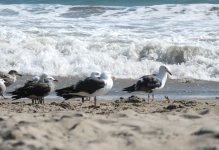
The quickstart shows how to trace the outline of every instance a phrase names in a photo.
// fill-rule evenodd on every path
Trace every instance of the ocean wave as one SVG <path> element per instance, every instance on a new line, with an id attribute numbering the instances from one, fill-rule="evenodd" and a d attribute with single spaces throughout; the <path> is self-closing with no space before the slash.
<path id="1" fill-rule="evenodd" d="M 164 5 L 150 6 L 128 7 L 83 6 L 31 4 L 29 5 L 22 4 L 20 5 L 0 5 L 0 19 L 2 20 L 0 24 L 0 56 L 1 70 L 6 72 L 11 69 L 15 69 L 22 73 L 29 74 L 38 74 L 42 72 L 46 72 L 52 75 L 67 76 L 73 76 L 88 75 L 94 70 L 98 71 L 107 70 L 112 72 L 119 78 L 137 78 L 145 74 L 150 74 L 157 71 L 161 64 L 165 64 L 169 66 L 173 73 L 173 78 L 193 78 L 207 80 L 219 80 L 219 33 L 218 29 L 219 23 L 218 19 L 219 5 L 203 4 L 179 5 Z"/>

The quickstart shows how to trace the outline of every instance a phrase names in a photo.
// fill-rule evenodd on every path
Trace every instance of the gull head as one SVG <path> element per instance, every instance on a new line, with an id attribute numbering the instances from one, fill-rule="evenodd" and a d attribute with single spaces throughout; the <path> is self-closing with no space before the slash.
<path id="1" fill-rule="evenodd" d="M 20 74 L 15 70 L 10 70 L 8 74 L 13 75 L 14 75 L 23 76 Z"/>
<path id="2" fill-rule="evenodd" d="M 47 76 L 44 80 L 45 80 L 45 82 L 53 81 L 58 82 L 58 80 L 57 80 L 51 76 Z"/>
<path id="3" fill-rule="evenodd" d="M 173 74 L 171 73 L 169 68 L 167 66 L 161 65 L 159 69 L 159 72 L 162 73 L 166 72 L 171 75 Z"/>
<path id="4" fill-rule="evenodd" d="M 100 77 L 101 73 L 99 72 L 92 72 L 90 76 L 90 77 L 95 78 L 96 78 Z"/>
<path id="5" fill-rule="evenodd" d="M 58 80 L 57 80 L 51 76 L 46 73 L 43 73 L 40 77 L 40 82 L 48 82 L 53 81 L 58 82 Z"/>

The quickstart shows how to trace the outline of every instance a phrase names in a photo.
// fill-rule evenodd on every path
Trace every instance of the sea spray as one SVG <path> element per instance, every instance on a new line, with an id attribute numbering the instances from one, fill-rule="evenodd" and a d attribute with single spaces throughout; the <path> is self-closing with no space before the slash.
<path id="1" fill-rule="evenodd" d="M 191 78 L 207 80 L 219 80 L 219 33 L 218 29 L 219 23 L 219 4 L 195 4 L 183 5 L 183 4 L 144 6 L 132 6 L 128 7 L 120 6 L 80 6 L 52 4 L 15 4 L 11 5 L 0 5 L 0 53 L 0 70 L 7 72 L 11 69 L 15 69 L 24 74 L 39 74 L 42 72 L 46 72 L 52 75 L 67 76 L 75 76 L 88 75 L 93 71 L 109 70 L 118 78 L 137 78 L 143 75 L 156 72 L 161 64 L 167 64 L 172 71 L 174 78 Z"/>

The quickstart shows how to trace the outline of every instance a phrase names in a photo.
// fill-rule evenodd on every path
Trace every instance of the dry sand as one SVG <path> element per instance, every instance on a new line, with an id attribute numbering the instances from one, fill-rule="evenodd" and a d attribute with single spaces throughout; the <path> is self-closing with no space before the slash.
<path id="1" fill-rule="evenodd" d="M 81 150 L 85 149 L 96 150 L 136 150 L 151 149 L 156 150 L 160 149 L 165 150 L 215 150 L 219 149 L 219 101 L 215 100 L 201 101 L 196 100 L 186 101 L 182 100 L 176 101 L 170 100 L 154 101 L 149 104 L 143 99 L 136 97 L 132 97 L 113 101 L 98 101 L 98 106 L 94 107 L 88 102 L 83 104 L 79 101 L 48 101 L 43 105 L 31 105 L 29 101 L 23 100 L 16 102 L 8 100 L 2 100 L 0 103 L 1 116 L 0 114 L 0 149 L 17 149 L 21 150 L 30 149 L 51 149 L 56 150 L 60 149 L 75 150 Z"/>

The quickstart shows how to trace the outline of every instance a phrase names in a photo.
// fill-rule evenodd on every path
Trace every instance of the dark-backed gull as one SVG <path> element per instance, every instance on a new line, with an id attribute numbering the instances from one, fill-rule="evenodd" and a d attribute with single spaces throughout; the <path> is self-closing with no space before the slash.
<path id="1" fill-rule="evenodd" d="M 101 73 L 100 77 L 89 77 L 84 80 L 80 80 L 76 85 L 72 85 L 72 86 L 57 90 L 56 89 L 56 94 L 59 96 L 63 97 L 64 99 L 68 99 L 78 97 L 94 97 L 94 104 L 96 107 L 96 96 L 99 96 L 107 94 L 111 89 L 113 86 L 113 78 L 114 78 L 111 73 L 107 72 L 102 72 L 104 73 Z"/>
<path id="2" fill-rule="evenodd" d="M 154 95 L 153 91 L 158 89 L 162 89 L 165 85 L 167 78 L 167 74 L 168 72 L 171 76 L 172 75 L 168 68 L 167 67 L 162 65 L 159 69 L 159 73 L 151 75 L 146 75 L 141 77 L 136 83 L 131 86 L 124 88 L 123 91 L 125 91 L 130 92 L 128 93 L 140 91 L 148 93 L 148 102 L 150 98 L 150 94 L 152 94 L 152 100 L 154 100 Z"/>
<path id="3" fill-rule="evenodd" d="M 13 95 L 12 96 L 13 100 L 19 99 L 22 98 L 29 98 L 33 100 L 34 99 L 42 99 L 44 104 L 44 97 L 49 95 L 50 92 L 54 91 L 55 85 L 54 86 L 54 81 L 58 81 L 51 76 L 46 75 L 42 75 L 41 78 L 44 82 L 35 82 L 33 81 L 28 83 L 28 82 L 22 87 L 19 88 L 12 92 L 8 92 Z"/>

